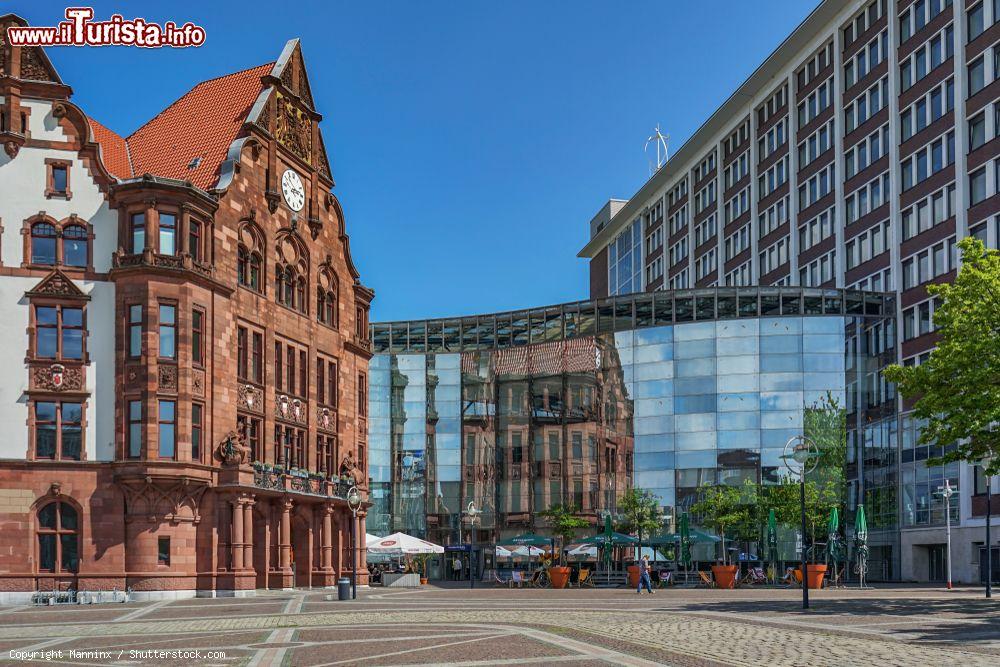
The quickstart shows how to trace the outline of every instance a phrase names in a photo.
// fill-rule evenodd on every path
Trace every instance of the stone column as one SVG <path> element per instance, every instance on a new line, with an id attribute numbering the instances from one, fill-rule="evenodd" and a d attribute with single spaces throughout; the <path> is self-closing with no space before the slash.
<path id="1" fill-rule="evenodd" d="M 332 553 L 336 555 L 335 575 L 338 577 L 343 576 L 344 567 L 343 556 L 344 547 L 343 536 L 343 523 L 341 519 L 336 516 L 331 516 L 334 530 L 332 538 Z"/>
<path id="2" fill-rule="evenodd" d="M 232 509 L 232 519 L 231 542 L 232 562 L 231 569 L 235 571 L 243 570 L 244 565 L 244 520 L 243 499 L 237 498 L 231 501 Z"/>
<path id="3" fill-rule="evenodd" d="M 284 572 L 290 571 L 291 557 L 291 520 L 290 513 L 293 505 L 292 501 L 288 499 L 284 499 L 281 504 L 280 526 L 279 537 L 279 568 Z"/>
<path id="4" fill-rule="evenodd" d="M 244 567 L 250 569 L 254 568 L 253 550 L 254 546 L 253 533 L 254 535 L 253 518 L 253 508 L 255 503 L 253 497 L 252 495 L 244 501 L 243 523 L 244 527 Z"/>
<path id="5" fill-rule="evenodd" d="M 322 509 L 322 520 L 321 549 L 322 553 L 321 566 L 323 570 L 328 571 L 332 570 L 332 516 L 334 511 L 331 505 L 325 504 Z"/>

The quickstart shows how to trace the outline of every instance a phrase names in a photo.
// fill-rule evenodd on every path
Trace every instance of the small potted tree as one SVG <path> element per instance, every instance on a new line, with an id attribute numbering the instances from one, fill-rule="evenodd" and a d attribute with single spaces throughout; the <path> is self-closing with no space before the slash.
<path id="1" fill-rule="evenodd" d="M 420 584 L 425 586 L 428 582 L 427 573 L 427 564 L 431 557 L 431 554 L 427 553 L 420 554 L 417 554 L 412 557 L 417 566 L 417 570 L 420 576 Z"/>
<path id="2" fill-rule="evenodd" d="M 706 485 L 701 491 L 699 500 L 692 506 L 691 512 L 701 517 L 702 524 L 718 533 L 722 541 L 722 564 L 713 565 L 712 570 L 716 585 L 720 588 L 734 588 L 739 566 L 730 563 L 726 543 L 726 531 L 743 534 L 754 521 L 753 503 L 744 497 L 743 488 L 724 485 Z"/>
<path id="3" fill-rule="evenodd" d="M 549 568 L 549 576 L 554 588 L 561 589 L 567 585 L 571 570 L 568 566 L 564 565 L 564 554 L 566 545 L 575 535 L 577 531 L 589 525 L 587 521 L 578 516 L 579 508 L 572 505 L 557 504 L 546 510 L 539 513 L 541 517 L 549 519 L 553 533 L 560 537 L 560 545 L 559 564 Z"/>
<path id="4" fill-rule="evenodd" d="M 622 518 L 619 524 L 619 530 L 626 533 L 636 533 L 639 540 L 636 561 L 641 560 L 643 536 L 649 537 L 663 528 L 663 515 L 657 498 L 648 490 L 634 488 L 627 491 L 618 503 L 618 508 Z M 627 569 L 630 587 L 638 587 L 640 571 L 639 565 L 630 565 Z"/>

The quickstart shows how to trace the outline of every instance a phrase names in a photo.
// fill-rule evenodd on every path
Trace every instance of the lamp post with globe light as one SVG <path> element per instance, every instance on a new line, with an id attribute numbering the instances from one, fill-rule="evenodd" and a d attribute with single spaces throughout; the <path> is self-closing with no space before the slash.
<path id="1" fill-rule="evenodd" d="M 992 559 L 991 536 L 991 496 L 992 476 L 987 472 L 992 462 L 992 457 L 984 457 L 980 464 L 983 470 L 986 486 L 986 512 L 985 535 L 986 557 L 986 573 L 985 598 L 992 598 Z"/>
<path id="2" fill-rule="evenodd" d="M 947 542 L 946 553 L 947 584 L 947 589 L 952 590 L 951 542 L 950 519 L 950 499 L 954 494 L 954 490 L 950 485 L 950 480 L 945 480 L 945 485 L 942 487 L 938 487 L 937 495 L 944 499 L 946 514 L 946 538 Z"/>
<path id="3" fill-rule="evenodd" d="M 804 436 L 794 436 L 787 441 L 785 448 L 785 452 L 782 457 L 786 467 L 792 475 L 798 473 L 800 481 L 801 527 L 802 540 L 801 551 L 802 595 L 803 609 L 809 609 L 806 542 L 807 522 L 806 511 L 805 476 L 815 468 L 819 454 L 817 447 L 812 441 Z"/>
<path id="4" fill-rule="evenodd" d="M 476 506 L 474 501 L 470 501 L 467 506 L 466 513 L 469 518 L 470 526 L 470 548 L 469 563 L 470 589 L 474 589 L 476 565 L 475 548 L 475 522 L 481 512 Z"/>
<path id="5" fill-rule="evenodd" d="M 346 499 L 353 516 L 351 527 L 352 587 L 352 599 L 356 599 L 357 560 L 356 547 L 357 514 L 361 504 L 361 497 L 356 486 L 351 486 L 347 494 Z"/>

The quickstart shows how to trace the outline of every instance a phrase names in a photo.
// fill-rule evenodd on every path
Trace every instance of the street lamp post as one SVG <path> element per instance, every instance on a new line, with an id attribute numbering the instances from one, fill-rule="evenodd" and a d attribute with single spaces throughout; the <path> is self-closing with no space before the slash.
<path id="1" fill-rule="evenodd" d="M 352 586 L 352 599 L 356 599 L 357 560 L 356 547 L 356 538 L 357 514 L 361 504 L 361 497 L 356 486 L 352 486 L 347 493 L 347 502 L 352 512 L 353 518 L 351 528 Z"/>
<path id="2" fill-rule="evenodd" d="M 809 609 L 808 580 L 806 538 L 807 525 L 806 508 L 805 479 L 807 473 L 815 467 L 818 451 L 815 444 L 804 436 L 794 436 L 787 441 L 785 448 L 785 452 L 782 457 L 787 468 L 792 475 L 798 471 L 800 482 L 801 526 L 801 558 L 800 565 L 802 576 L 802 601 L 803 609 Z"/>
<path id="3" fill-rule="evenodd" d="M 938 494 L 945 500 L 946 520 L 946 539 L 947 543 L 946 552 L 947 589 L 952 590 L 952 568 L 950 518 L 950 499 L 954 494 L 954 490 L 950 485 L 950 480 L 946 480 L 944 487 L 938 487 Z"/>
<path id="4" fill-rule="evenodd" d="M 475 522 L 481 512 L 476 506 L 473 500 L 468 503 L 466 512 L 470 520 L 470 552 L 469 561 L 470 589 L 474 589 L 475 575 L 474 568 L 475 556 Z"/>
<path id="5" fill-rule="evenodd" d="M 986 485 L 986 502 L 987 506 L 986 515 L 985 537 L 986 547 L 986 581 L 985 594 L 986 598 L 992 598 L 992 559 L 991 536 L 991 492 L 992 478 L 987 472 L 992 462 L 992 457 L 983 460 L 981 464 L 983 468 Z"/>

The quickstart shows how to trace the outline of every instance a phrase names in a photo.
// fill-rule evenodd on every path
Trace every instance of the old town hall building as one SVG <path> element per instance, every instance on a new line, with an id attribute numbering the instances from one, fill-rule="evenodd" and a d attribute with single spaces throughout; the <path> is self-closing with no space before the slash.
<path id="1" fill-rule="evenodd" d="M 360 550 L 352 558 L 347 490 L 356 485 L 363 500 L 355 528 L 362 544 L 367 500 L 366 406 L 371 290 L 363 286 L 354 264 L 298 40 L 288 41 L 276 61 L 200 83 L 128 137 L 119 136 L 69 101 L 71 93 L 41 48 L 8 45 L 5 26 L 25 21 L 9 14 L 0 18 L 0 369 L 0 602 L 28 601 L 35 591 L 132 589 L 140 598 L 249 594 L 253 589 L 329 586 L 363 560 Z"/>

